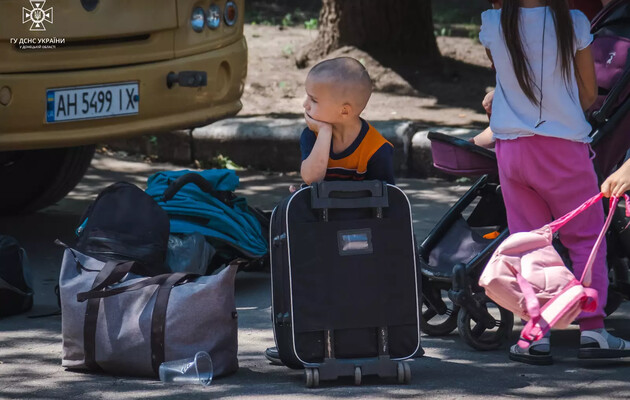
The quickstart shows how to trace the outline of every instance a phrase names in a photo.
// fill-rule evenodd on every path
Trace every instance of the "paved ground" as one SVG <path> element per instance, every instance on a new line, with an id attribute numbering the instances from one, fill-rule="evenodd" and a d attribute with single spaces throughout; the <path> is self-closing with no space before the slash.
<path id="1" fill-rule="evenodd" d="M 174 386 L 151 380 L 69 372 L 60 367 L 61 321 L 59 316 L 36 318 L 28 317 L 54 312 L 57 308 L 53 289 L 58 276 L 62 250 L 53 244 L 55 237 L 71 244 L 74 229 L 84 209 L 101 189 L 117 180 L 127 180 L 144 187 L 147 176 L 156 171 L 174 167 L 167 165 L 150 165 L 97 156 L 83 181 L 69 196 L 57 205 L 33 215 L 0 219 L 0 233 L 14 235 L 27 250 L 35 276 L 35 307 L 26 315 L 0 320 L 0 399 L 62 399 L 252 398 L 338 398 L 359 399 L 431 397 L 435 399 L 556 398 L 597 399 L 630 399 L 630 360 L 588 362 L 578 361 L 575 356 L 579 335 L 577 328 L 553 332 L 552 341 L 555 364 L 546 368 L 511 363 L 507 358 L 507 349 L 488 352 L 475 351 L 462 342 L 456 332 L 444 338 L 422 337 L 426 355 L 412 363 L 413 383 L 403 386 L 366 377 L 364 386 L 355 387 L 350 380 L 323 384 L 319 389 L 305 389 L 302 372 L 269 365 L 261 351 L 274 343 L 269 316 L 270 310 L 269 275 L 261 273 L 238 274 L 236 287 L 239 316 L 239 352 L 240 370 L 232 376 L 215 380 L 210 387 Z M 461 185 L 434 180 L 401 179 L 399 183 L 413 202 L 415 232 L 422 239 L 447 209 L 466 189 L 466 182 Z M 247 196 L 251 204 L 269 209 L 287 194 L 287 185 L 299 181 L 295 175 L 268 175 L 247 173 L 242 176 L 240 194 Z M 630 302 L 625 304 L 607 320 L 608 328 L 626 339 L 630 338 Z"/>

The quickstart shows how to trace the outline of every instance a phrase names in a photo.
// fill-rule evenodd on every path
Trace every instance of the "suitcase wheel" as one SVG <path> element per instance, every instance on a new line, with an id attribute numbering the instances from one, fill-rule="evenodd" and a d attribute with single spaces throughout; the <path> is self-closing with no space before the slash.
<path id="1" fill-rule="evenodd" d="M 411 371 L 410 367 L 408 363 L 400 362 L 398 362 L 397 367 L 397 379 L 399 384 L 406 384 L 410 383 L 411 379 Z"/>
<path id="2" fill-rule="evenodd" d="M 354 371 L 354 384 L 357 385 L 361 385 L 362 377 L 362 375 L 361 368 L 357 366 Z"/>
<path id="3" fill-rule="evenodd" d="M 319 369 L 317 368 L 307 368 L 309 367 L 305 368 L 305 373 L 306 387 L 309 388 L 313 388 L 319 386 Z"/>

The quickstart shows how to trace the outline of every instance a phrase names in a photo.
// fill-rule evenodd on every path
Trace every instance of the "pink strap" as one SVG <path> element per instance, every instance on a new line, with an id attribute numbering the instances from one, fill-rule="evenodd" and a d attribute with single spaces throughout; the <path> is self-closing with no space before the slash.
<path id="1" fill-rule="evenodd" d="M 551 328 L 550 323 L 541 318 L 537 321 L 531 320 L 527 322 L 521 333 L 518 345 L 522 348 L 526 348 L 533 342 L 541 339 Z M 589 313 L 595 311 L 597 307 L 598 292 L 594 289 L 590 288 L 584 288 L 584 293 L 580 300 L 581 302 L 580 309 Z M 555 321 L 551 321 L 552 324 Z"/>
<path id="2" fill-rule="evenodd" d="M 535 321 L 531 320 L 527 322 L 521 333 L 519 340 L 517 343 L 521 348 L 526 348 L 533 342 L 539 340 L 550 330 L 551 330 L 551 326 L 543 319 L 539 319 L 539 321 Z"/>
<path id="3" fill-rule="evenodd" d="M 540 319 L 540 304 L 536 296 L 532 286 L 520 273 L 516 273 L 516 277 L 522 293 L 525 299 L 525 303 L 530 319 L 536 322 Z"/>
<path id="4" fill-rule="evenodd" d="M 591 285 L 592 270 L 592 266 L 595 260 L 597 252 L 605 236 L 605 234 L 610 224 L 613 217 L 615 208 L 620 198 L 612 196 L 610 199 L 608 216 L 593 248 L 590 254 L 585 267 L 580 281 L 583 285 L 587 287 Z"/>
<path id="5" fill-rule="evenodd" d="M 576 216 L 592 205 L 596 203 L 603 198 L 603 194 L 599 193 L 591 198 L 585 202 L 580 206 L 574 210 L 559 218 L 550 223 L 549 225 L 553 232 L 555 232 Z"/>
<path id="6" fill-rule="evenodd" d="M 540 304 L 531 285 L 520 273 L 516 273 L 516 277 L 522 293 L 525 299 L 525 303 L 530 319 L 527 323 L 526 326 L 521 335 L 521 339 L 516 343 L 522 348 L 527 348 L 532 341 L 538 340 L 545 334 L 538 328 L 540 324 L 545 322 L 541 320 L 540 308 Z"/>
<path id="7" fill-rule="evenodd" d="M 539 320 L 540 316 L 540 304 L 535 294 L 535 292 L 531 284 L 510 264 L 506 263 L 507 267 L 510 271 L 516 278 L 520 288 L 525 300 L 525 305 L 527 309 L 527 312 L 531 319 Z"/>
<path id="8" fill-rule="evenodd" d="M 580 281 L 585 286 L 590 286 L 592 273 L 591 272 L 591 268 L 598 250 L 612 219 L 615 208 L 619 200 L 615 195 L 610 198 L 609 209 L 609 213 L 605 223 L 589 256 Z M 576 216 L 603 198 L 603 194 L 599 193 L 588 200 L 579 207 L 554 221 L 549 224 L 552 232 L 555 232 Z M 629 201 L 627 195 L 625 195 L 626 200 L 626 204 L 628 207 Z M 629 217 L 628 212 L 628 208 L 627 207 L 626 212 Z"/>
<path id="9" fill-rule="evenodd" d="M 588 312 L 592 312 L 596 311 L 598 302 L 598 294 L 597 290 L 588 287 L 584 287 L 584 291 L 586 295 L 586 298 L 583 305 L 582 306 L 582 310 Z"/>

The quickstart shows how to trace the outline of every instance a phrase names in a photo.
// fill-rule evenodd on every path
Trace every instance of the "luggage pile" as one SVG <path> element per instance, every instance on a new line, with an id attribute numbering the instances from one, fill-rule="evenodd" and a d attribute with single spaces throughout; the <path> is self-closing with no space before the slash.
<path id="1" fill-rule="evenodd" d="M 212 357 L 214 377 L 230 374 L 238 370 L 237 349 L 237 316 L 234 297 L 235 273 L 267 254 L 266 245 L 258 220 L 249 212 L 244 198 L 237 198 L 227 187 L 234 189 L 239 180 L 233 172 L 223 170 L 198 173 L 183 171 L 158 173 L 150 178 L 148 193 L 129 183 L 118 182 L 103 190 L 86 211 L 77 230 L 78 239 L 76 245 L 65 249 L 59 283 L 62 314 L 62 365 L 67 368 L 106 372 L 121 375 L 157 377 L 161 363 L 191 357 L 199 351 L 205 351 Z M 220 253 L 222 266 L 209 268 L 215 255 Z M 182 217 L 193 212 L 192 218 Z"/>
<path id="2" fill-rule="evenodd" d="M 270 243 L 274 333 L 282 361 L 291 368 L 305 368 L 306 386 L 315 388 L 321 381 L 350 375 L 358 385 L 364 375 L 376 375 L 407 383 L 412 379 L 408 359 L 421 355 L 419 284 L 410 203 L 401 189 L 379 181 L 353 182 L 324 182 L 300 189 L 275 208 L 270 226 L 263 213 L 248 206 L 245 199 L 233 195 L 239 178 L 231 171 L 220 170 L 197 173 L 187 171 L 161 172 L 150 177 L 147 192 L 123 181 L 106 188 L 86 211 L 77 230 L 78 239 L 75 247 L 65 246 L 59 283 L 63 339 L 62 366 L 72 369 L 98 371 L 120 375 L 158 377 L 161 363 L 188 358 L 203 350 L 211 356 L 215 376 L 227 375 L 238 370 L 237 317 L 234 294 L 235 274 L 240 270 L 248 270 L 266 256 Z M 216 256 L 224 265 L 215 269 Z"/>

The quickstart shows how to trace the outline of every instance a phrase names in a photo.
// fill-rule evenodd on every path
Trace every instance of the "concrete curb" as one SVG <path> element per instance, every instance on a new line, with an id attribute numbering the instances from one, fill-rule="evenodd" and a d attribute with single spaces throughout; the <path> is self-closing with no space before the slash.
<path id="1" fill-rule="evenodd" d="M 300 164 L 299 138 L 305 126 L 303 119 L 289 119 L 262 117 L 252 118 L 232 118 L 190 130 L 180 130 L 154 136 L 149 135 L 106 143 L 114 150 L 145 154 L 157 157 L 158 160 L 186 165 L 199 161 L 202 165 L 220 155 L 227 157 L 238 165 L 260 170 L 281 171 L 297 171 Z M 388 140 L 394 145 L 394 167 L 397 175 L 420 178 L 433 177 L 447 177 L 433 167 L 429 141 L 427 135 L 429 131 L 435 130 L 465 138 L 473 137 L 479 130 L 461 128 L 431 127 L 410 121 L 370 121 L 373 125 Z"/>

